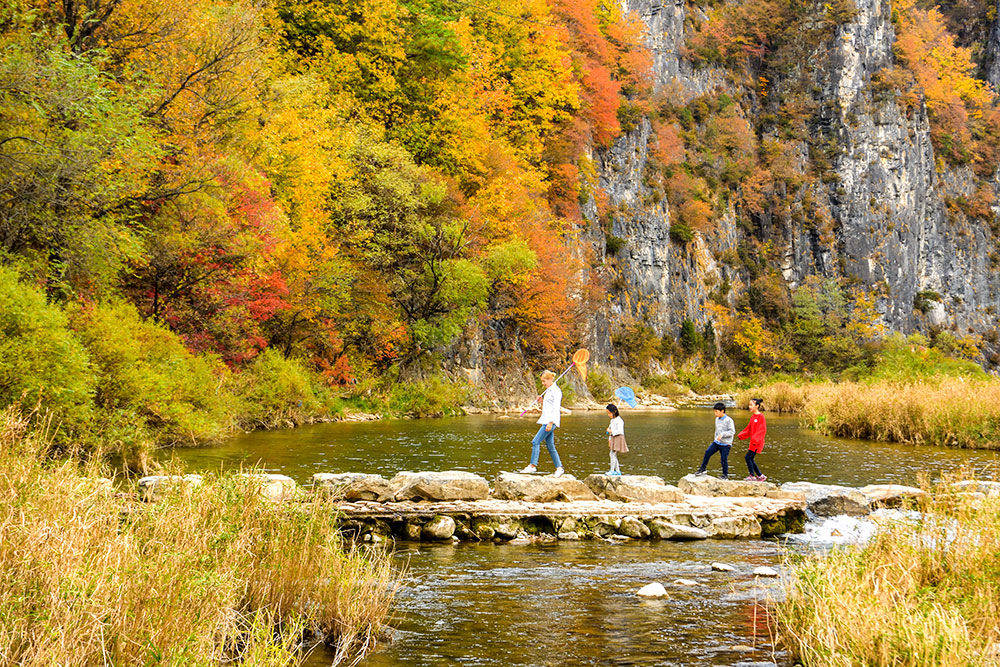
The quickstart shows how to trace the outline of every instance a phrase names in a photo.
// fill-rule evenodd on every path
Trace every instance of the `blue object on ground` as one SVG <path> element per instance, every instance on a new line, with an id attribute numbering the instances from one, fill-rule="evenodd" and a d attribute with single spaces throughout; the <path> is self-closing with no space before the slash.
<path id="1" fill-rule="evenodd" d="M 623 386 L 616 389 L 614 393 L 616 397 L 625 403 L 630 407 L 636 407 L 638 403 L 634 391 L 629 387 Z"/>

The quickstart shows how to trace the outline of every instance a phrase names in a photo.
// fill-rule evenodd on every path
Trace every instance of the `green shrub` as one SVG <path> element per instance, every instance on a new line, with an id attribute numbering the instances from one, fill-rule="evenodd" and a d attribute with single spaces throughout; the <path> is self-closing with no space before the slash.
<path id="1" fill-rule="evenodd" d="M 469 400 L 470 387 L 467 383 L 453 382 L 439 376 L 433 376 L 425 380 L 392 384 L 387 401 L 388 408 L 393 414 L 420 418 L 459 415 L 464 414 L 463 405 Z"/>
<path id="2" fill-rule="evenodd" d="M 682 222 L 676 222 L 670 225 L 669 234 L 672 240 L 682 244 L 686 244 L 693 240 L 694 234 L 691 228 L 686 224 Z"/>
<path id="3" fill-rule="evenodd" d="M 606 237 L 606 255 L 616 255 L 626 243 L 626 240 L 620 237 L 612 235 Z"/>
<path id="4" fill-rule="evenodd" d="M 720 378 L 717 370 L 708 368 L 704 368 L 700 367 L 690 370 L 681 369 L 676 374 L 676 378 L 678 382 L 686 386 L 698 394 L 716 394 L 727 393 L 728 388 Z"/>
<path id="5" fill-rule="evenodd" d="M 243 426 L 250 428 L 272 428 L 302 424 L 329 413 L 333 404 L 333 398 L 325 387 L 297 360 L 285 357 L 275 349 L 266 349 L 239 376 L 237 381 L 242 408 L 239 420 Z"/>
<path id="6" fill-rule="evenodd" d="M 0 408 L 17 402 L 27 408 L 38 406 L 49 411 L 62 432 L 72 434 L 83 432 L 94 416 L 91 401 L 94 390 L 94 379 L 88 354 L 69 326 L 65 313 L 57 306 L 49 303 L 41 291 L 20 281 L 16 272 L 9 267 L 0 266 Z"/>
<path id="7" fill-rule="evenodd" d="M 701 348 L 703 344 L 703 338 L 698 332 L 694 323 L 689 319 L 685 319 L 682 323 L 679 338 L 680 343 L 686 354 L 690 355 L 693 354 Z"/>
<path id="8" fill-rule="evenodd" d="M 70 309 L 72 324 L 88 351 L 96 378 L 95 400 L 103 427 L 108 431 L 101 438 L 124 442 L 149 438 L 157 445 L 193 444 L 219 440 L 232 431 L 231 401 L 224 387 L 228 371 L 222 363 L 213 357 L 195 355 L 186 348 L 178 336 L 161 325 L 142 319 L 132 305 L 119 302 Z"/>
<path id="9" fill-rule="evenodd" d="M 679 384 L 671 377 L 665 374 L 647 376 L 642 382 L 642 386 L 652 392 L 659 395 L 671 398 L 682 396 L 688 393 L 687 388 Z"/>
<path id="10" fill-rule="evenodd" d="M 593 397 L 598 401 L 610 400 L 612 396 L 613 386 L 610 378 L 607 373 L 595 368 L 589 371 L 587 378 L 587 387 Z"/>

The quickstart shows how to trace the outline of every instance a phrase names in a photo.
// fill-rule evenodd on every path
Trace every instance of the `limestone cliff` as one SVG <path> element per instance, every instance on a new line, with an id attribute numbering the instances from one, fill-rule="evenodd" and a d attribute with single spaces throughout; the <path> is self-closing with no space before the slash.
<path id="1" fill-rule="evenodd" d="M 873 75 L 894 64 L 894 33 L 889 0 L 857 0 L 855 15 L 811 53 L 813 97 L 817 111 L 811 121 L 813 133 L 827 141 L 831 177 L 804 183 L 794 198 L 815 198 L 832 219 L 825 227 L 766 212 L 755 217 L 753 228 L 739 227 L 731 210 L 709 233 L 698 233 L 691 243 L 679 243 L 670 237 L 671 216 L 665 201 L 653 202 L 643 176 L 649 167 L 650 123 L 646 120 L 620 138 L 611 149 L 597 152 L 599 186 L 607 195 L 609 208 L 615 212 L 610 227 L 601 228 L 596 202 L 592 198 L 585 212 L 592 223 L 583 239 L 604 257 L 607 235 L 624 238 L 624 247 L 593 270 L 604 272 L 611 297 L 601 324 L 588 331 L 590 346 L 608 356 L 612 352 L 609 335 L 617 320 L 645 321 L 659 334 L 676 334 L 683 319 L 705 321 L 704 305 L 714 287 L 727 280 L 736 295 L 749 278 L 744 269 L 717 261 L 749 234 L 770 242 L 780 260 L 781 275 L 792 289 L 809 275 L 856 280 L 877 295 L 877 306 L 888 329 L 909 332 L 935 326 L 981 333 L 996 326 L 996 308 L 1000 301 L 1000 277 L 993 267 L 995 240 L 989 226 L 948 211 L 948 199 L 970 195 L 975 186 L 970 171 L 945 168 L 935 157 L 923 104 L 908 110 L 873 85 Z M 683 56 L 686 30 L 700 10 L 676 0 L 625 0 L 624 9 L 640 14 L 648 29 L 648 40 L 654 54 L 655 84 L 661 94 L 680 101 L 733 85 L 722 72 L 709 67 L 694 68 Z M 914 307 L 920 293 L 934 295 L 922 310 Z M 751 125 L 762 109 L 746 107 Z M 809 148 L 802 144 L 797 152 L 805 157 Z"/>

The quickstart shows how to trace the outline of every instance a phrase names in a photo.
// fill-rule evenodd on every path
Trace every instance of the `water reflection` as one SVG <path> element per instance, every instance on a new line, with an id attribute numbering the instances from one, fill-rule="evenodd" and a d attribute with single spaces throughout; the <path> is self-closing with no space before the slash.
<path id="1" fill-rule="evenodd" d="M 242 435 L 214 448 L 177 450 L 175 455 L 189 466 L 202 471 L 258 463 L 269 471 L 287 474 L 304 483 L 316 472 L 368 472 L 390 476 L 401 470 L 468 470 L 492 479 L 500 470 L 518 470 L 527 463 L 535 421 L 491 415 L 432 420 L 398 420 L 367 423 L 340 423 Z M 913 483 L 919 471 L 935 476 L 967 464 L 981 468 L 995 461 L 995 453 L 942 447 L 898 445 L 832 438 L 799 427 L 796 417 L 769 414 L 767 446 L 757 460 L 771 481 L 799 480 L 852 485 L 876 483 Z M 671 482 L 696 469 L 713 434 L 713 415 L 709 409 L 691 409 L 668 413 L 623 413 L 631 453 L 621 456 L 623 473 L 660 475 Z M 593 412 L 567 416 L 557 434 L 557 446 L 567 471 L 580 477 L 607 469 L 606 415 Z M 731 474 L 741 477 L 746 474 L 743 453 L 746 445 L 736 444 L 730 457 Z M 746 424 L 749 412 L 731 411 L 739 429 Z M 551 472 L 552 466 L 543 448 L 540 472 Z M 720 474 L 718 455 L 710 462 L 712 474 Z"/>

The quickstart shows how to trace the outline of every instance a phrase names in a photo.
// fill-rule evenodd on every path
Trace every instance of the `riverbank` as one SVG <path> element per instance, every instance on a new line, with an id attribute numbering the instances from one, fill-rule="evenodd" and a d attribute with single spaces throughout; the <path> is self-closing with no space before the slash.
<path id="1" fill-rule="evenodd" d="M 36 667 L 55 665 L 217 664 L 224 662 L 280 667 L 299 664 L 310 645 L 320 642 L 333 646 L 340 658 L 354 658 L 379 642 L 400 576 L 382 550 L 348 546 L 337 529 L 337 511 L 327 502 L 293 510 L 267 501 L 238 475 L 207 476 L 197 491 L 164 493 L 156 504 L 127 503 L 95 465 L 53 461 L 46 433 L 9 410 L 0 416 L 0 562 L 4 576 L 0 582 L 0 652 L 4 663 Z"/>
<path id="2" fill-rule="evenodd" d="M 762 397 L 767 410 L 798 414 L 803 425 L 829 435 L 848 438 L 911 444 L 930 444 L 979 449 L 1000 449 L 1000 380 L 993 378 L 945 378 L 904 380 L 885 380 L 863 382 L 819 383 L 794 385 L 785 381 L 740 392 L 738 403 L 752 395 Z"/>
<path id="3" fill-rule="evenodd" d="M 837 549 L 827 555 L 806 558 L 793 563 L 784 601 L 774 606 L 779 632 L 796 660 L 807 667 L 841 667 L 848 664 L 875 667 L 960 667 L 996 665 L 1000 660 L 1000 570 L 1000 482 L 965 482 L 940 484 L 919 504 L 920 518 L 884 523 L 865 546 Z"/>

